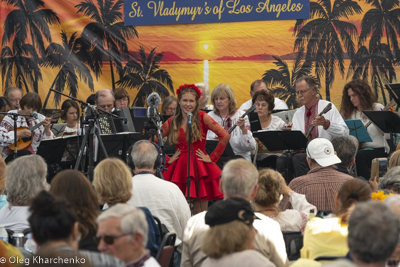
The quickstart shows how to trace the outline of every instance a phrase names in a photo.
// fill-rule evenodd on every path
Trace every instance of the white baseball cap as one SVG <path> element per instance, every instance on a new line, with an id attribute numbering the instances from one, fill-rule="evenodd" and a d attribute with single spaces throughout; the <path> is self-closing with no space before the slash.
<path id="1" fill-rule="evenodd" d="M 325 167 L 340 163 L 341 163 L 341 160 L 336 156 L 332 143 L 328 140 L 324 138 L 314 138 L 308 145 L 306 150 L 308 158 L 315 160 L 320 166 Z"/>

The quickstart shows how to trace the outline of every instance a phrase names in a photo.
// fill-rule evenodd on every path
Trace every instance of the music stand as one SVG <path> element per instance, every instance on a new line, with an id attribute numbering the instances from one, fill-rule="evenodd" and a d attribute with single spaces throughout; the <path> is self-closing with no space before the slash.
<path id="1" fill-rule="evenodd" d="M 269 151 L 297 150 L 305 150 L 308 144 L 308 140 L 301 131 L 259 131 L 257 132 L 253 132 L 253 136 L 257 138 L 266 146 Z M 289 174 L 289 153 L 287 153 L 287 162 L 286 169 L 287 177 Z"/>
<path id="2" fill-rule="evenodd" d="M 117 157 L 126 162 L 126 156 L 128 148 L 132 145 L 137 141 L 145 139 L 149 139 L 147 135 L 143 135 L 140 133 L 130 133 L 126 132 L 124 133 L 105 135 L 100 135 L 106 149 L 108 156 Z M 100 162 L 104 157 L 102 153 L 98 153 L 98 158 Z"/>
<path id="3" fill-rule="evenodd" d="M 58 138 L 56 139 L 44 139 L 41 141 L 36 154 L 39 155 L 43 158 L 44 158 L 47 164 L 56 164 L 60 163 L 67 145 L 67 139 L 62 138 Z"/>
<path id="4" fill-rule="evenodd" d="M 308 144 L 308 140 L 301 131 L 259 131 L 257 132 L 253 132 L 253 136 L 258 138 L 267 148 L 269 151 L 292 150 L 305 150 Z"/>
<path id="5" fill-rule="evenodd" d="M 349 129 L 349 134 L 357 138 L 357 139 L 360 143 L 367 142 L 372 142 L 372 139 L 369 134 L 367 130 L 364 125 L 360 119 L 350 119 L 344 121 Z"/>
<path id="6" fill-rule="evenodd" d="M 206 142 L 205 151 L 210 155 L 215 149 L 218 143 L 218 140 L 206 140 Z M 230 157 L 235 156 L 235 155 L 231 146 L 229 142 L 228 142 L 222 155 L 220 156 L 223 157 Z"/>
<path id="7" fill-rule="evenodd" d="M 381 131 L 385 133 L 390 133 L 390 148 L 392 152 L 395 151 L 394 136 L 395 133 L 400 133 L 400 117 L 396 114 L 391 111 L 363 111 L 363 112 Z"/>

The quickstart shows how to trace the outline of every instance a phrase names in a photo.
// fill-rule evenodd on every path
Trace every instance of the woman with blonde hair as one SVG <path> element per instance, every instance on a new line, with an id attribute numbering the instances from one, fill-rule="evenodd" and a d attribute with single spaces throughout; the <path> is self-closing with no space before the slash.
<path id="1" fill-rule="evenodd" d="M 205 223 L 211 227 L 204 233 L 201 246 L 201 250 L 207 257 L 201 266 L 217 267 L 254 266 L 276 266 L 255 249 L 255 237 L 256 231 L 253 226 L 255 215 L 250 203 L 246 200 L 242 198 L 229 198 L 213 204 L 205 215 Z"/>
<path id="2" fill-rule="evenodd" d="M 277 171 L 267 168 L 259 171 L 258 188 L 257 194 L 252 201 L 257 211 L 271 218 L 279 223 L 282 231 L 292 231 L 296 232 L 301 231 L 303 234 L 311 210 L 313 210 L 315 215 L 317 212 L 317 208 L 306 200 L 306 196 L 293 191 L 288 187 L 282 175 Z M 279 208 L 279 205 L 282 195 L 287 195 L 294 209 L 288 209 L 282 212 Z"/>
<path id="3" fill-rule="evenodd" d="M 94 170 L 94 176 L 93 185 L 99 200 L 100 204 L 105 204 L 103 210 L 108 208 L 119 203 L 130 205 L 127 203 L 132 197 L 132 175 L 127 165 L 121 160 L 117 158 L 106 158 L 99 163 Z M 158 246 L 161 241 L 160 238 L 160 234 L 155 222 L 154 218 L 149 210 L 145 207 L 137 207 L 142 209 L 146 216 L 149 227 L 148 240 L 146 248 L 150 250 L 152 256 L 155 257 L 158 250 Z"/>
<path id="4" fill-rule="evenodd" d="M 211 101 L 214 106 L 213 111 L 209 112 L 208 115 L 224 128 L 228 132 L 234 125 L 238 125 L 230 134 L 231 137 L 229 141 L 235 155 L 243 156 L 246 160 L 251 161 L 251 152 L 256 149 L 256 142 L 250 129 L 250 123 L 247 116 L 243 118 L 242 117 L 245 112 L 237 109 L 236 99 L 232 88 L 227 84 L 219 84 L 213 89 L 211 96 Z M 213 132 L 209 131 L 207 135 L 207 139 L 214 139 L 218 137 Z"/>

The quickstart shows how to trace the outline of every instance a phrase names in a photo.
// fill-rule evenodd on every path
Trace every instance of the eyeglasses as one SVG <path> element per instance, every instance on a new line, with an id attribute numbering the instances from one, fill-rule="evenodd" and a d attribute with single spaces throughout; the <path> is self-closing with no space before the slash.
<path id="1" fill-rule="evenodd" d="M 297 97 L 298 95 L 302 95 L 306 93 L 306 92 L 310 90 L 311 89 L 305 89 L 307 90 L 302 90 L 296 91 L 296 92 Z"/>
<path id="2" fill-rule="evenodd" d="M 128 98 L 121 98 L 123 99 L 118 99 L 114 101 L 120 103 L 123 102 L 128 102 Z"/>
<path id="3" fill-rule="evenodd" d="M 96 244 L 99 244 L 101 240 L 102 238 L 103 240 L 107 245 L 111 245 L 115 242 L 113 241 L 124 236 L 131 235 L 129 234 L 123 234 L 119 236 L 106 235 L 104 236 L 95 236 L 94 238 L 94 242 L 95 240 Z"/>
<path id="4" fill-rule="evenodd" d="M 11 102 L 19 102 L 22 100 L 20 99 L 7 99 Z"/>
<path id="5" fill-rule="evenodd" d="M 165 108 L 169 111 L 176 111 L 176 108 Z"/>

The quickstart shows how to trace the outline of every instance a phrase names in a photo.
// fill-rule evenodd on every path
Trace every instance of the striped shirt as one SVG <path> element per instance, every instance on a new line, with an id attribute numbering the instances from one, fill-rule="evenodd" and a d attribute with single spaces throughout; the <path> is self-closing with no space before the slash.
<path id="1" fill-rule="evenodd" d="M 306 175 L 295 178 L 289 183 L 289 187 L 294 191 L 300 194 L 304 194 L 308 202 L 313 205 L 316 206 L 318 211 L 332 211 L 335 207 L 334 201 L 335 195 L 338 191 L 341 185 L 348 180 L 354 178 L 351 176 L 337 171 L 331 166 L 326 167 L 319 167 L 311 170 Z M 292 207 L 287 196 L 284 196 L 280 204 L 280 209 L 285 210 Z"/>

